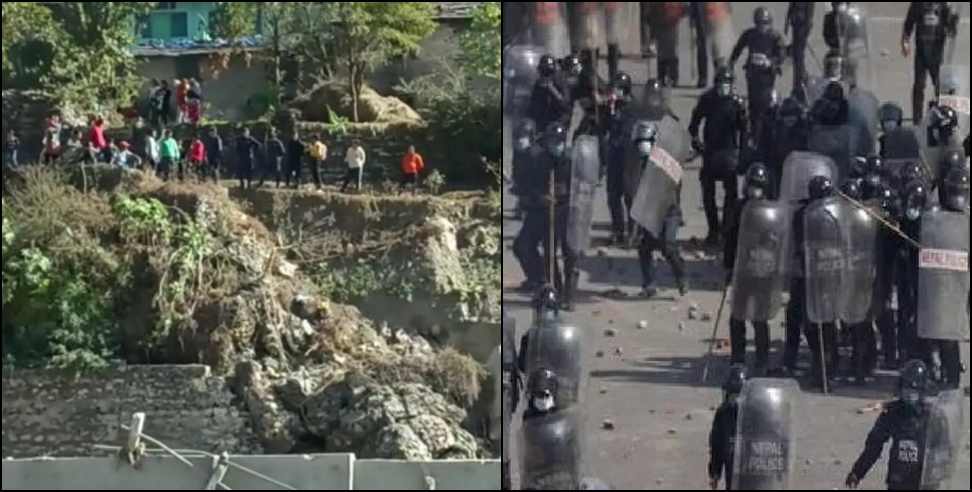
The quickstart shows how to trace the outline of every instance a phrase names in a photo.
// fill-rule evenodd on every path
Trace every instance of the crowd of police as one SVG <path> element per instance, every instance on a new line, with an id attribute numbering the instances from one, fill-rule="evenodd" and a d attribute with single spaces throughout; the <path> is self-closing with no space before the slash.
<path id="1" fill-rule="evenodd" d="M 947 2 L 912 2 L 903 26 L 902 53 L 909 56 L 914 35 L 915 78 L 911 121 L 895 102 L 880 103 L 876 96 L 866 12 L 858 5 L 833 1 L 822 30 L 828 48 L 819 76 L 809 74 L 805 60 L 814 14 L 813 2 L 790 2 L 785 23 L 793 41 L 787 47 L 767 8 L 756 8 L 752 27 L 741 33 L 730 52 L 724 40 L 731 31 L 727 2 L 692 2 L 686 7 L 701 38 L 711 40 L 715 73 L 712 86 L 702 93 L 686 126 L 669 108 L 670 91 L 678 77 L 671 31 L 683 3 L 528 3 L 529 33 L 505 51 L 507 110 L 514 117 L 513 188 L 523 225 L 513 247 L 526 278 L 520 290 L 535 294 L 535 321 L 517 347 L 511 322 L 504 322 L 504 428 L 508 430 L 521 393 L 526 395 L 520 439 L 520 489 L 607 488 L 580 466 L 583 437 L 577 419 L 585 374 L 581 364 L 585 333 L 563 317 L 574 309 L 578 280 L 577 258 L 590 246 L 594 190 L 605 177 L 613 244 L 637 246 L 644 298 L 655 297 L 655 251 L 667 260 L 683 297 L 689 288 L 676 236 L 684 223 L 681 204 L 683 165 L 698 157 L 709 247 L 722 248 L 730 306 L 731 370 L 724 388 L 726 398 L 713 423 L 709 475 L 714 489 L 722 479 L 730 490 L 785 489 L 792 465 L 790 420 L 799 392 L 797 359 L 803 338 L 811 350 L 809 384 L 827 392 L 837 379 L 866 385 L 879 367 L 900 371 L 899 400 L 887 405 L 846 481 L 856 487 L 892 439 L 888 486 L 895 490 L 943 486 L 954 472 L 956 451 L 963 434 L 960 343 L 969 337 L 969 148 L 968 67 L 954 57 L 959 12 Z M 638 8 L 657 71 L 639 91 L 619 66 L 621 20 Z M 780 364 L 771 365 L 769 321 L 785 311 L 785 347 Z M 776 86 L 786 57 L 793 58 L 794 83 L 789 97 L 779 99 Z M 746 98 L 736 90 L 735 65 L 745 51 Z M 746 366 L 747 322 L 755 329 L 755 366 Z M 926 74 L 934 82 L 935 98 L 924 105 Z M 511 486 L 508 449 L 504 451 L 504 489 Z M 715 196 L 718 183 L 725 192 L 721 218 Z M 699 75 L 707 73 L 708 58 L 699 54 Z M 600 59 L 607 58 L 608 80 L 601 79 Z M 843 344 L 851 346 L 849 365 L 841 360 Z M 607 41 L 606 57 L 601 55 L 599 39 Z"/>

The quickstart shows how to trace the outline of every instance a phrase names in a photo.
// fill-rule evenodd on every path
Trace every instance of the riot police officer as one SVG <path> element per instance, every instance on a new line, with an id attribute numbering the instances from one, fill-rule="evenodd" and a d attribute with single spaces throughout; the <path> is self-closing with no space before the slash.
<path id="1" fill-rule="evenodd" d="M 717 182 L 722 182 L 725 193 L 724 212 L 733 210 L 738 200 L 737 170 L 739 158 L 739 150 L 747 143 L 748 133 L 746 111 L 742 98 L 732 92 L 734 79 L 731 68 L 722 66 L 716 75 L 715 87 L 704 93 L 693 111 L 689 127 L 693 149 L 703 154 L 703 165 L 700 177 L 702 186 L 703 202 L 709 231 L 706 242 L 710 247 L 720 245 L 721 227 L 715 194 Z M 702 140 L 698 140 L 699 126 L 705 121 L 704 136 Z"/>
<path id="2" fill-rule="evenodd" d="M 732 219 L 727 221 L 724 254 L 724 267 L 727 272 L 727 283 L 732 281 L 737 259 L 737 246 L 739 242 L 742 211 L 750 201 L 767 199 L 770 185 L 770 179 L 769 172 L 762 163 L 754 163 L 748 171 L 744 188 L 745 195 L 732 215 Z M 730 319 L 731 363 L 736 364 L 745 364 L 746 340 L 746 326 L 747 316 L 745 312 L 736 312 L 734 304 L 734 309 Z M 765 319 L 752 319 L 756 344 L 756 374 L 765 374 L 769 360 L 769 325 Z M 748 234 L 756 234 L 758 231 L 741 231 Z M 773 288 L 771 285 L 764 285 L 763 289 Z M 765 318 L 768 316 L 758 316 L 758 318 Z M 737 295 L 744 295 L 741 291 Z"/>
<path id="3" fill-rule="evenodd" d="M 913 119 L 916 125 L 922 121 L 924 110 L 924 96 L 926 76 L 931 77 L 937 99 L 940 90 L 939 76 L 942 63 L 946 38 L 955 36 L 957 31 L 958 17 L 947 2 L 911 2 L 904 24 L 901 42 L 901 48 L 904 58 L 911 54 L 911 37 L 914 32 L 916 46 L 914 67 L 915 75 L 912 98 L 913 106 Z"/>
<path id="4" fill-rule="evenodd" d="M 794 97 L 788 97 L 783 100 L 769 123 L 762 126 L 762 131 L 757 140 L 755 159 L 766 164 L 770 174 L 771 188 L 767 191 L 770 197 L 774 199 L 778 197 L 784 161 L 794 151 L 808 150 L 810 129 L 806 108 Z"/>
<path id="5" fill-rule="evenodd" d="M 548 278 L 552 278 L 554 285 L 563 295 L 562 309 L 571 311 L 574 289 L 576 285 L 576 271 L 577 253 L 569 247 L 566 238 L 570 183 L 570 161 L 566 140 L 567 129 L 561 124 L 556 122 L 548 126 L 542 138 L 541 144 L 543 149 L 535 160 L 535 167 L 528 191 L 523 192 L 531 198 L 525 201 L 526 215 L 519 235 L 514 243 L 514 251 L 527 277 L 534 284 L 544 276 L 544 269 L 549 263 L 548 255 L 554 255 L 559 246 L 563 256 L 563 269 L 554 261 L 554 272 L 547 272 Z M 549 202 L 551 198 L 555 200 L 554 243 L 550 244 L 549 231 Z M 554 197 L 550 197 L 549 181 L 550 173 L 554 173 Z M 545 258 L 537 254 L 537 245 L 544 244 Z"/>
<path id="6" fill-rule="evenodd" d="M 811 110 L 811 118 L 814 123 L 827 126 L 837 126 L 847 124 L 849 117 L 849 106 L 843 86 L 838 82 L 830 82 L 824 90 L 823 96 L 815 102 Z"/>
<path id="7" fill-rule="evenodd" d="M 922 361 L 912 360 L 903 367 L 900 374 L 898 388 L 898 399 L 887 404 L 867 437 L 865 448 L 846 478 L 846 485 L 850 488 L 857 488 L 860 483 L 880 457 L 887 441 L 892 440 L 888 469 L 887 484 L 889 490 L 921 490 L 923 461 L 921 457 L 925 454 L 925 429 L 930 407 L 925 400 L 931 391 L 928 369 Z"/>
<path id="8" fill-rule="evenodd" d="M 518 122 L 513 133 L 514 142 L 513 147 L 512 180 L 511 193 L 519 199 L 516 208 L 517 219 L 522 220 L 522 205 L 519 201 L 522 189 L 529 186 L 528 182 L 530 169 L 536 149 L 534 145 L 536 137 L 536 123 L 532 120 L 527 118 Z"/>
<path id="9" fill-rule="evenodd" d="M 717 490 L 721 478 L 725 480 L 726 490 L 731 490 L 734 466 L 735 440 L 737 429 L 738 405 L 738 397 L 742 393 L 747 377 L 745 366 L 733 365 L 722 387 L 724 400 L 716 412 L 709 439 L 710 457 L 708 472 L 711 490 Z"/>
<path id="10" fill-rule="evenodd" d="M 793 58 L 793 94 L 799 96 L 804 89 L 807 79 L 806 61 L 807 41 L 813 27 L 814 7 L 816 2 L 790 2 L 786 16 L 784 31 L 785 36 L 792 27 L 792 41 L 790 45 L 790 51 Z"/>
<path id="11" fill-rule="evenodd" d="M 581 482 L 577 435 L 581 432 L 578 423 L 566 409 L 562 408 L 558 400 L 560 382 L 557 374 L 547 368 L 537 368 L 530 373 L 527 382 L 527 406 L 523 414 L 521 456 L 521 490 L 576 490 Z"/>
<path id="12" fill-rule="evenodd" d="M 784 57 L 783 37 L 772 26 L 772 14 L 767 7 L 759 7 L 754 11 L 753 18 L 755 26 L 744 31 L 737 42 L 730 56 L 729 68 L 734 68 L 739 57 L 744 49 L 748 50 L 748 60 L 745 66 L 749 107 L 750 124 L 754 131 L 758 129 L 757 121 L 765 115 L 770 103 L 770 97 L 774 89 L 776 78 L 782 74 L 782 64 Z"/>
<path id="13" fill-rule="evenodd" d="M 903 239 L 898 241 L 898 272 L 899 328 L 899 354 L 902 359 L 920 358 L 923 354 L 918 341 L 917 328 L 919 251 Z M 929 191 L 922 177 L 912 178 L 908 176 L 914 171 L 907 171 L 909 167 L 921 169 L 917 166 L 906 166 L 902 173 L 904 179 L 910 180 L 903 184 L 901 195 L 901 206 L 900 227 L 906 236 L 913 239 L 921 237 L 921 219 L 927 207 Z"/>
<path id="14" fill-rule="evenodd" d="M 888 154 L 888 148 L 895 143 L 888 141 L 889 135 L 895 134 L 902 126 L 903 118 L 903 111 L 900 106 L 893 102 L 889 102 L 881 105 L 878 116 L 881 134 L 878 138 L 879 150 L 881 157 L 886 158 L 891 158 Z"/>
<path id="15" fill-rule="evenodd" d="M 627 73 L 618 72 L 612 84 L 613 91 L 607 109 L 607 138 L 604 146 L 606 150 L 607 192 L 607 200 L 611 218 L 613 242 L 617 245 L 625 243 L 626 219 L 631 207 L 631 199 L 624 192 L 624 157 L 625 147 L 629 142 L 627 131 L 630 125 L 631 115 L 629 105 L 632 100 L 632 83 L 631 78 Z"/>
<path id="16" fill-rule="evenodd" d="M 553 122 L 560 122 L 564 124 L 569 120 L 572 107 L 572 102 L 570 90 L 564 78 L 560 77 L 556 60 L 551 55 L 544 55 L 539 59 L 538 68 L 539 79 L 535 84 L 530 101 L 529 117 L 535 122 L 538 128 L 545 129 Z"/>

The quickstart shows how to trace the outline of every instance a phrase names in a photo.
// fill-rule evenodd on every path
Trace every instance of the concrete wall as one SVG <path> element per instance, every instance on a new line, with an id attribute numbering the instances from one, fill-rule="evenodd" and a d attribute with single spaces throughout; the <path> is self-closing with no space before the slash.
<path id="1" fill-rule="evenodd" d="M 356 461 L 352 455 L 314 455 L 310 456 L 233 456 L 231 461 L 300 490 L 429 490 L 429 484 L 434 483 L 437 490 L 500 490 L 500 462 L 446 462 L 412 463 L 388 461 Z M 112 458 L 9 460 L 2 463 L 2 488 L 25 490 L 201 490 L 210 478 L 211 462 L 208 458 L 190 458 L 194 466 L 190 468 L 171 457 L 149 457 L 135 469 Z M 232 468 L 222 482 L 234 490 L 279 490 L 283 488 Z"/>
<path id="2" fill-rule="evenodd" d="M 2 382 L 2 457 L 73 456 L 106 456 L 105 452 L 94 452 L 91 445 L 118 443 L 121 424 L 128 424 L 133 412 L 145 412 L 147 416 L 145 432 L 175 447 L 245 454 L 262 452 L 251 431 L 248 414 L 235 406 L 232 394 L 222 378 L 211 377 L 208 366 L 133 366 L 114 369 L 103 373 L 80 376 L 56 371 L 3 371 Z"/>

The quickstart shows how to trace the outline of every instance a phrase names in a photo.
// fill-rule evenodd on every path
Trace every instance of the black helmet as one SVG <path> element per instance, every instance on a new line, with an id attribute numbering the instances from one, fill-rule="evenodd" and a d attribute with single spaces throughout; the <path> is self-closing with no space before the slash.
<path id="1" fill-rule="evenodd" d="M 913 390 L 919 392 L 920 396 L 928 393 L 930 382 L 929 372 L 925 363 L 919 360 L 911 360 L 902 367 L 899 374 L 899 380 L 898 389 L 900 394 L 906 390 Z"/>
<path id="2" fill-rule="evenodd" d="M 880 155 L 873 154 L 866 157 L 866 169 L 867 173 L 882 175 L 886 174 L 885 173 L 885 168 L 883 160 Z"/>
<path id="3" fill-rule="evenodd" d="M 834 189 L 832 179 L 826 176 L 815 176 L 810 181 L 808 186 L 809 196 L 811 200 L 819 200 L 833 195 Z"/>
<path id="4" fill-rule="evenodd" d="M 657 125 L 653 122 L 649 122 L 645 123 L 643 122 L 636 125 L 633 132 L 633 136 L 632 140 L 635 142 L 644 141 L 649 141 L 653 143 L 656 142 L 658 130 Z"/>
<path id="5" fill-rule="evenodd" d="M 946 176 L 940 190 L 940 201 L 942 206 L 948 210 L 955 212 L 964 212 L 969 206 L 969 192 L 970 194 L 969 181 L 970 177 L 968 168 L 962 166 L 952 168 Z"/>
<path id="6" fill-rule="evenodd" d="M 862 178 L 868 174 L 868 159 L 864 157 L 855 157 L 851 165 L 850 173 L 850 177 L 857 178 Z"/>
<path id="7" fill-rule="evenodd" d="M 882 210 L 890 217 L 898 217 L 900 214 L 900 206 L 898 196 L 892 188 L 883 184 L 877 192 L 875 198 L 878 202 Z"/>
<path id="8" fill-rule="evenodd" d="M 542 368 L 534 371 L 529 375 L 527 383 L 527 392 L 529 399 L 529 404 L 532 409 L 543 412 L 548 412 L 556 408 L 557 403 L 556 399 L 559 388 L 559 382 L 556 375 L 553 371 Z M 546 400 L 546 404 L 539 407 L 537 405 L 541 399 Z"/>
<path id="9" fill-rule="evenodd" d="M 868 200 L 876 198 L 880 198 L 880 194 L 882 190 L 887 188 L 882 175 L 875 173 L 868 173 L 863 179 L 861 185 L 861 192 L 863 200 Z"/>
<path id="10" fill-rule="evenodd" d="M 546 77 L 553 76 L 557 71 L 557 63 L 553 56 L 549 55 L 543 55 L 539 60 L 537 69 L 540 76 Z"/>
<path id="11" fill-rule="evenodd" d="M 952 107 L 941 105 L 938 108 L 938 117 L 933 120 L 934 126 L 941 132 L 948 134 L 955 130 L 958 126 L 958 116 L 956 111 Z"/>
<path id="12" fill-rule="evenodd" d="M 839 80 L 843 78 L 844 58 L 837 51 L 832 51 L 827 54 L 824 59 L 824 74 L 825 78 Z"/>
<path id="13" fill-rule="evenodd" d="M 836 11 L 839 10 L 841 6 L 845 6 L 843 7 L 849 6 L 850 2 L 831 2 L 832 9 Z"/>
<path id="14" fill-rule="evenodd" d="M 894 121 L 899 127 L 903 120 L 904 113 L 901 107 L 895 103 L 888 102 L 880 106 L 878 113 L 879 122 Z"/>
<path id="15" fill-rule="evenodd" d="M 750 190 L 761 190 L 764 195 L 770 183 L 769 171 L 765 165 L 757 162 L 752 165 L 747 172 L 746 176 L 745 185 L 748 195 L 750 194 Z M 751 194 L 749 198 L 753 198 Z"/>
<path id="16" fill-rule="evenodd" d="M 612 86 L 617 89 L 620 89 L 625 96 L 630 95 L 632 90 L 632 81 L 631 76 L 624 72 L 617 72 L 612 82 Z"/>
<path id="17" fill-rule="evenodd" d="M 906 185 L 904 195 L 903 211 L 904 219 L 911 221 L 916 221 L 920 219 L 927 205 L 928 191 L 925 183 L 921 180 L 916 180 Z"/>
<path id="18" fill-rule="evenodd" d="M 899 177 L 901 185 L 908 185 L 917 182 L 925 182 L 925 174 L 923 166 L 918 162 L 912 161 L 903 165 L 900 171 Z"/>
<path id="19" fill-rule="evenodd" d="M 801 117 L 805 113 L 805 109 L 799 100 L 793 97 L 788 97 L 783 99 L 780 105 L 779 111 L 782 117 L 793 116 Z"/>
<path id="20" fill-rule="evenodd" d="M 565 141 L 568 129 L 562 124 L 558 122 L 550 123 L 544 131 L 543 140 L 548 143 Z"/>
<path id="21" fill-rule="evenodd" d="M 947 150 L 942 160 L 942 168 L 944 172 L 943 174 L 947 174 L 952 169 L 965 167 L 964 166 L 966 158 L 960 150 Z"/>
<path id="22" fill-rule="evenodd" d="M 550 311 L 556 311 L 559 304 L 558 296 L 556 290 L 549 286 L 545 286 L 536 292 L 533 300 L 535 309 L 538 313 L 542 313 Z"/>
<path id="23" fill-rule="evenodd" d="M 754 10 L 753 21 L 756 26 L 760 26 L 771 25 L 773 21 L 772 15 L 769 9 L 765 7 L 759 7 Z"/>
<path id="24" fill-rule="evenodd" d="M 858 178 L 849 178 L 841 185 L 841 190 L 844 195 L 854 200 L 859 201 L 863 199 L 862 186 L 862 179 Z"/>
<path id="25" fill-rule="evenodd" d="M 643 93 L 643 102 L 645 107 L 656 112 L 663 111 L 667 106 L 666 101 L 666 97 L 663 86 L 658 79 L 649 79 L 645 85 Z"/>
<path id="26" fill-rule="evenodd" d="M 723 391 L 728 395 L 740 395 L 747 379 L 746 369 L 744 365 L 733 365 L 722 387 Z"/>
<path id="27" fill-rule="evenodd" d="M 576 76 L 581 74 L 583 70 L 583 65 L 580 59 L 577 55 L 573 54 L 568 54 L 562 61 L 562 67 L 564 71 L 570 75 Z"/>
<path id="28" fill-rule="evenodd" d="M 714 82 L 717 85 L 721 83 L 725 83 L 732 84 L 734 81 L 734 76 L 733 72 L 731 68 L 727 66 L 720 66 L 717 70 L 715 75 Z"/>

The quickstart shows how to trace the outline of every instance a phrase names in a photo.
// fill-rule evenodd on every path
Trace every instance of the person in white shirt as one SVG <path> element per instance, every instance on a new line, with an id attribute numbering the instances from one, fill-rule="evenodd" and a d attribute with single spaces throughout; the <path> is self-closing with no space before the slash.
<path id="1" fill-rule="evenodd" d="M 345 161 L 348 167 L 347 173 L 340 192 L 344 193 L 348 187 L 352 182 L 356 182 L 358 191 L 362 189 L 363 170 L 366 160 L 366 154 L 359 141 L 355 140 L 352 145 L 348 150 L 345 157 Z"/>
<path id="2" fill-rule="evenodd" d="M 145 155 L 149 164 L 153 170 L 157 170 L 161 158 L 159 141 L 157 137 L 157 131 L 153 129 L 150 131 L 146 137 L 145 146 Z"/>
<path id="3" fill-rule="evenodd" d="M 119 151 L 114 156 L 110 165 L 123 168 L 124 169 L 133 170 L 141 167 L 142 161 L 140 157 L 130 151 L 130 144 L 123 140 L 119 145 Z"/>

